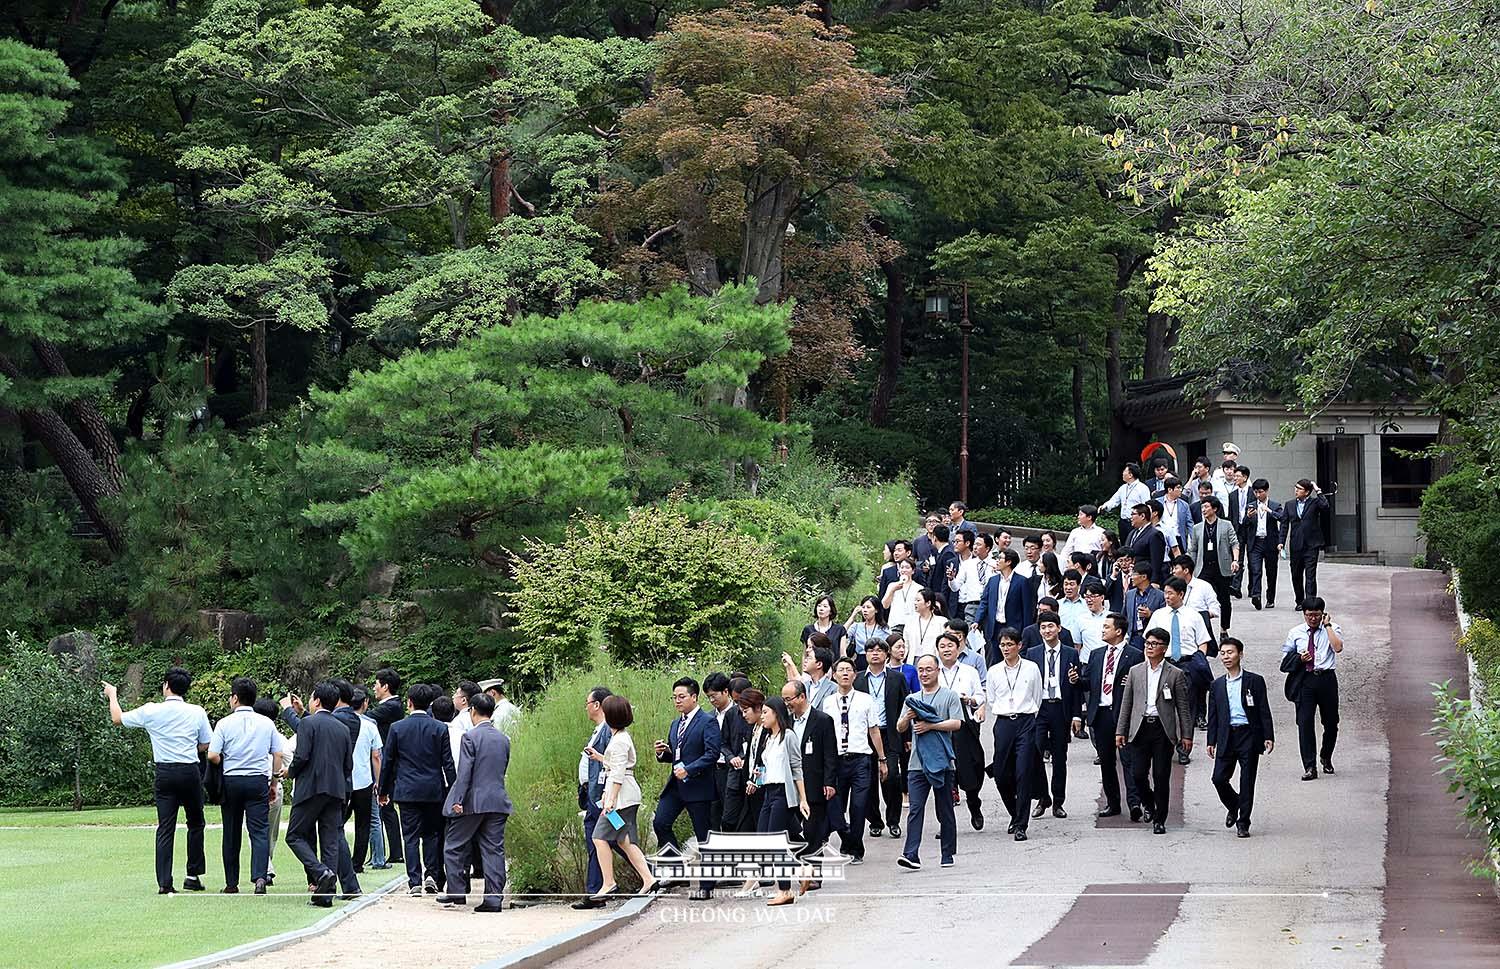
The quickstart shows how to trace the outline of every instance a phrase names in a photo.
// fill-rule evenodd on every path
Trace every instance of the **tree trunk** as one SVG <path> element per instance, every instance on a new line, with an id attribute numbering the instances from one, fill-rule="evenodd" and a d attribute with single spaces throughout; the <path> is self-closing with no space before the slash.
<path id="1" fill-rule="evenodd" d="M 1130 460 L 1135 450 L 1132 433 L 1123 420 L 1122 411 L 1125 400 L 1125 370 L 1122 358 L 1123 330 L 1129 306 L 1127 289 L 1141 261 L 1141 257 L 1125 254 L 1116 254 L 1117 276 L 1113 301 L 1113 319 L 1107 335 L 1107 354 L 1105 363 L 1108 403 L 1111 417 L 1108 466 L 1112 469 L 1121 467 Z"/>
<path id="2" fill-rule="evenodd" d="M 256 320 L 252 326 L 251 341 L 251 356 L 253 376 L 252 403 L 252 412 L 258 415 L 266 413 L 268 409 L 267 329 L 265 320 Z"/>
<path id="3" fill-rule="evenodd" d="M 880 264 L 887 283 L 885 306 L 885 322 L 881 351 L 881 363 L 871 407 L 869 420 L 872 425 L 878 427 L 889 426 L 890 408 L 902 363 L 905 303 L 907 298 L 904 276 L 893 258 Z"/>
<path id="4" fill-rule="evenodd" d="M 1171 371 L 1171 348 L 1176 336 L 1177 325 L 1175 320 L 1167 314 L 1153 311 L 1146 314 L 1145 343 L 1143 358 L 1143 378 L 1148 380 L 1161 378 L 1169 376 Z"/>
<path id="5" fill-rule="evenodd" d="M 490 158 L 490 216 L 497 226 L 511 214 L 511 201 L 512 183 L 510 173 L 510 158 L 508 152 L 500 151 Z M 506 26 L 515 5 L 515 0 L 480 0 L 481 9 L 490 17 L 495 26 Z M 493 111 L 492 119 L 497 126 L 502 126 L 509 121 L 509 113 L 502 106 Z M 491 65 L 488 70 L 491 78 L 497 80 L 504 74 L 499 66 Z"/>
<path id="6" fill-rule="evenodd" d="M 123 483 L 124 475 L 119 461 L 120 455 L 119 447 L 103 416 L 93 401 L 79 398 L 66 404 L 65 411 L 80 427 L 90 450 L 117 493 Z M 34 355 L 49 376 L 68 378 L 72 375 L 59 349 L 49 341 L 37 339 L 32 342 Z"/>
<path id="7" fill-rule="evenodd" d="M 747 191 L 749 204 L 743 233 L 740 266 L 738 277 L 741 283 L 753 278 L 757 281 L 757 303 L 766 304 L 778 301 L 783 281 L 782 254 L 791 213 L 797 205 L 799 192 L 786 180 L 780 180 L 767 188 L 754 181 Z"/>
<path id="8" fill-rule="evenodd" d="M 1078 353 L 1072 365 L 1071 378 L 1071 392 L 1074 427 L 1077 446 L 1082 455 L 1087 456 L 1091 451 L 1088 433 L 1084 393 L 1084 365 L 1087 354 L 1087 343 L 1081 335 L 1078 340 Z"/>
<path id="9" fill-rule="evenodd" d="M 42 444 L 64 476 L 84 512 L 99 528 L 112 552 L 119 553 L 124 549 L 118 528 L 104 514 L 102 506 L 105 500 L 119 494 L 119 489 L 97 466 L 79 438 L 56 411 L 49 408 L 28 408 L 11 412 L 27 434 Z M 0 371 L 11 377 L 20 376 L 7 359 L 0 358 Z"/>

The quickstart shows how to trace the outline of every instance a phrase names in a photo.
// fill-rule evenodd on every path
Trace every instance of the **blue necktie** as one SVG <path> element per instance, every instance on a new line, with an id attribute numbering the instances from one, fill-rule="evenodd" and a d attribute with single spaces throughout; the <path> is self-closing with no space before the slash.
<path id="1" fill-rule="evenodd" d="M 1172 614 L 1170 631 L 1171 639 L 1170 645 L 1171 649 L 1171 658 L 1174 663 L 1180 660 L 1181 656 L 1181 646 L 1179 613 L 1174 610 Z"/>

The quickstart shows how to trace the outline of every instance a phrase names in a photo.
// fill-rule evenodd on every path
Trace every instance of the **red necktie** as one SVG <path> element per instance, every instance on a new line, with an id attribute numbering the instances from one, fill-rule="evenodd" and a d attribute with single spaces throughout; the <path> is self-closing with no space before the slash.
<path id="1" fill-rule="evenodd" d="M 1316 655 L 1316 648 L 1315 639 L 1317 630 L 1314 628 L 1310 628 L 1309 635 L 1309 658 L 1306 664 L 1306 671 L 1313 671 L 1315 667 Z"/>
<path id="2" fill-rule="evenodd" d="M 1107 696 L 1112 693 L 1113 683 L 1112 684 L 1115 659 L 1115 647 L 1111 646 L 1108 651 L 1104 671 L 1102 690 L 1103 695 Z"/>

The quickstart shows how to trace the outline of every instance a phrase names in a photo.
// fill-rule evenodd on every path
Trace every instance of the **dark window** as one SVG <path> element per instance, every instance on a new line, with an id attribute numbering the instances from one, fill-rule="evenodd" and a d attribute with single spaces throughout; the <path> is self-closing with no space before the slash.
<path id="1" fill-rule="evenodd" d="M 1427 457 L 1411 457 L 1410 453 L 1421 452 L 1435 443 L 1435 435 L 1382 435 L 1381 440 L 1381 484 L 1382 506 L 1390 508 L 1419 508 L 1422 492 L 1433 480 L 1432 460 Z"/>
<path id="2" fill-rule="evenodd" d="M 1179 455 L 1176 476 L 1185 483 L 1192 474 L 1196 460 L 1200 457 L 1208 457 L 1211 469 L 1218 468 L 1223 458 L 1217 447 L 1210 453 L 1207 439 L 1184 442 L 1185 453 Z M 1184 493 L 1185 498 L 1187 494 L 1186 487 Z"/>

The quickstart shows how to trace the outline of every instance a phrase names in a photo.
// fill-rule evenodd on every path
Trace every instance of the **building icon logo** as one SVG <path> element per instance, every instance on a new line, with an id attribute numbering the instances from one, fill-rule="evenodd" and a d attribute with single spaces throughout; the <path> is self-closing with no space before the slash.
<path id="1" fill-rule="evenodd" d="M 647 859 L 654 877 L 666 881 L 789 881 L 793 880 L 842 881 L 845 877 L 844 869 L 851 859 L 827 844 L 816 853 L 804 855 L 805 844 L 790 841 L 785 832 L 745 833 L 712 831 L 695 852 L 683 853 L 670 844 Z"/>

